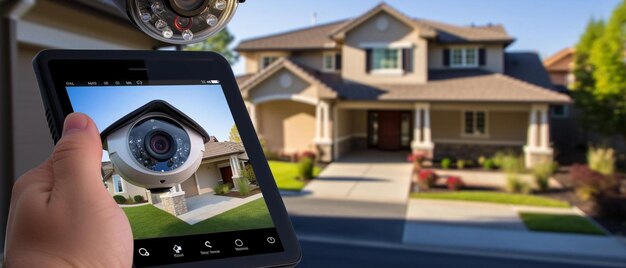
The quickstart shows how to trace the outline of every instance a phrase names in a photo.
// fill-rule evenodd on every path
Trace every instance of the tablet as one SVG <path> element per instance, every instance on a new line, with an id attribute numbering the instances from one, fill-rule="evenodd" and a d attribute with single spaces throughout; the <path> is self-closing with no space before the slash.
<path id="1" fill-rule="evenodd" d="M 226 60 L 218 54 L 210 52 L 150 51 L 109 51 L 47 50 L 38 54 L 33 63 L 40 87 L 50 130 L 55 143 L 61 138 L 64 118 L 73 111 L 89 115 L 95 122 L 100 132 L 103 144 L 102 171 L 103 185 L 129 218 L 134 236 L 134 266 L 139 267 L 155 266 L 214 267 L 286 267 L 296 265 L 301 256 L 299 245 L 230 66 Z"/>

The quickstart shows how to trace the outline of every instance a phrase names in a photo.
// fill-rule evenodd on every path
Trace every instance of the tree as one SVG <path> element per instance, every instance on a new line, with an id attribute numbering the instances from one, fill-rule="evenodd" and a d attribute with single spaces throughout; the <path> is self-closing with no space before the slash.
<path id="1" fill-rule="evenodd" d="M 575 77 L 575 81 L 572 85 L 572 96 L 575 100 L 576 106 L 583 110 L 582 117 L 583 125 L 587 128 L 595 128 L 596 122 L 595 116 L 597 113 L 598 107 L 593 95 L 593 91 L 595 87 L 595 80 L 593 76 L 594 67 L 590 60 L 593 46 L 602 36 L 605 28 L 605 24 L 603 20 L 599 20 L 591 19 L 588 23 L 584 33 L 575 47 L 574 58 L 574 64 L 572 72 Z"/>
<path id="2" fill-rule="evenodd" d="M 234 51 L 229 48 L 229 46 L 234 40 L 234 36 L 229 32 L 228 28 L 224 28 L 224 29 L 214 36 L 202 42 L 194 44 L 188 45 L 185 48 L 185 50 L 192 51 L 210 51 L 217 52 L 223 55 L 228 61 L 232 65 L 237 62 L 238 58 Z"/>
<path id="3" fill-rule="evenodd" d="M 590 61 L 593 68 L 593 78 L 595 81 L 595 86 L 592 92 L 593 99 L 595 102 L 593 114 L 596 124 L 596 129 L 605 135 L 626 134 L 626 69 L 625 58 L 626 26 L 626 1 L 623 1 L 614 11 L 601 38 L 593 44 L 590 57 Z"/>
<path id="4" fill-rule="evenodd" d="M 236 125 L 232 125 L 234 126 L 230 129 L 229 136 L 229 141 L 239 143 L 241 143 L 241 138 L 240 136 Z"/>

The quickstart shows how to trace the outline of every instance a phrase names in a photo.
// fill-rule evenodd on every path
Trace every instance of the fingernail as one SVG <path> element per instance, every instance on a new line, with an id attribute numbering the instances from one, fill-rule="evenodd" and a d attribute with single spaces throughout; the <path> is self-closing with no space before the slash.
<path id="1" fill-rule="evenodd" d="M 87 127 L 88 121 L 85 115 L 76 113 L 72 113 L 65 119 L 64 128 L 63 134 L 65 135 L 73 132 L 83 130 Z"/>

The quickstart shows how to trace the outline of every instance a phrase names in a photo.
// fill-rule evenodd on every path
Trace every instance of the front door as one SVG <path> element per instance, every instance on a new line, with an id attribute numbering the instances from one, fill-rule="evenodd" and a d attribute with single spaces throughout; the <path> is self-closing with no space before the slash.
<path id="1" fill-rule="evenodd" d="M 383 150 L 398 150 L 410 148 L 411 134 L 411 112 L 407 111 L 370 111 L 368 117 L 368 143 L 370 148 L 375 148 Z"/>
<path id="2" fill-rule="evenodd" d="M 229 184 L 232 186 L 234 185 L 232 177 L 233 177 L 232 171 L 231 167 L 222 167 L 224 168 L 220 168 L 220 173 L 224 184 Z"/>

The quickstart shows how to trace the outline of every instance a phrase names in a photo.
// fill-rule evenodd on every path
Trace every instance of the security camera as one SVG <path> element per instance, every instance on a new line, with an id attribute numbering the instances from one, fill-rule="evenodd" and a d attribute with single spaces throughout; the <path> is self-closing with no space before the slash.
<path id="1" fill-rule="evenodd" d="M 176 44 L 189 44 L 199 42 L 208 38 L 217 33 L 226 26 L 234 14 L 239 3 L 245 2 L 245 0 L 113 0 L 117 7 L 128 16 L 131 21 L 143 32 L 156 39 L 164 42 Z"/>
<path id="2" fill-rule="evenodd" d="M 127 181 L 133 184 L 147 189 L 154 193 L 165 192 L 174 186 L 187 180 L 196 172 L 200 165 L 203 157 L 204 145 L 209 139 L 207 132 L 195 121 L 165 101 L 157 100 L 150 102 L 126 115 L 105 129 L 101 134 L 103 149 L 107 151 L 112 164 L 116 172 Z"/>

